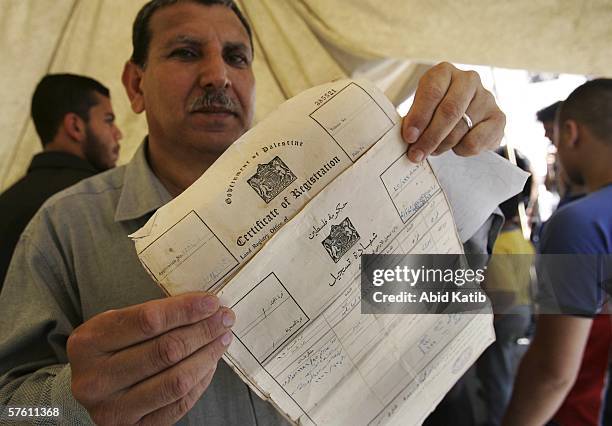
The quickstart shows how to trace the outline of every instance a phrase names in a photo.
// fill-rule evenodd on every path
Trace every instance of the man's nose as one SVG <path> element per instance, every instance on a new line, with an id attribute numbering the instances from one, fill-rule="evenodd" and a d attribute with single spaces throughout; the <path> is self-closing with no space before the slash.
<path id="1" fill-rule="evenodd" d="M 200 80 L 200 86 L 203 87 L 211 86 L 215 88 L 226 88 L 230 86 L 230 82 L 228 74 L 227 64 L 224 59 L 221 52 L 211 52 L 205 59 L 201 69 Z"/>
<path id="2" fill-rule="evenodd" d="M 113 135 L 115 139 L 117 142 L 123 138 L 123 135 L 119 128 L 115 125 L 114 127 L 113 125 Z"/>

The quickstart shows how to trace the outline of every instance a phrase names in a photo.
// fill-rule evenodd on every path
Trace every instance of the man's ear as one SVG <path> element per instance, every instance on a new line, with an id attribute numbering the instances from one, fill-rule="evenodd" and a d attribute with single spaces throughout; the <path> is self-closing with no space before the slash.
<path id="1" fill-rule="evenodd" d="M 571 119 L 565 121 L 562 128 L 563 134 L 563 139 L 567 146 L 573 148 L 577 147 L 580 139 L 579 137 L 580 129 L 576 121 Z"/>
<path id="2" fill-rule="evenodd" d="M 73 140 L 80 143 L 84 141 L 87 137 L 86 130 L 86 124 L 83 119 L 74 113 L 67 113 L 64 117 L 62 121 L 62 125 L 67 135 Z"/>
<path id="3" fill-rule="evenodd" d="M 122 75 L 122 81 L 131 104 L 132 109 L 136 114 L 142 113 L 145 109 L 144 95 L 141 89 L 141 85 L 143 76 L 143 69 L 139 66 L 130 60 L 128 60 L 125 65 Z"/>

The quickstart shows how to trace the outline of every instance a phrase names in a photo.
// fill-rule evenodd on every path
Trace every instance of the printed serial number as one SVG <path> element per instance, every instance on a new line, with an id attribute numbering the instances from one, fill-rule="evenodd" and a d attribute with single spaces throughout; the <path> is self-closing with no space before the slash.
<path id="1" fill-rule="evenodd" d="M 328 99 L 334 96 L 337 92 L 335 89 L 332 89 L 327 92 L 323 94 L 320 98 L 315 101 L 316 106 L 320 106 L 325 103 Z"/>
<path id="2" fill-rule="evenodd" d="M 60 409 L 57 407 L 8 407 L 8 417 L 59 417 L 60 413 Z"/>

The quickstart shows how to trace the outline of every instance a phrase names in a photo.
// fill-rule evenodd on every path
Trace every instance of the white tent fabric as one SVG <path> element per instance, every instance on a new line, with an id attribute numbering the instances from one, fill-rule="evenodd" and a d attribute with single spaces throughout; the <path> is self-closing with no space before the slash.
<path id="1" fill-rule="evenodd" d="M 612 75 L 612 3 L 608 0 L 514 0 L 510 2 L 490 0 L 266 0 L 239 0 L 239 4 L 252 24 L 255 38 L 256 59 L 254 65 L 257 82 L 257 119 L 265 116 L 284 100 L 315 84 L 358 73 L 370 76 L 396 101 L 405 97 L 425 68 L 406 61 L 427 63 L 442 60 L 549 71 Z M 0 80 L 3 88 L 1 124 L 4 138 L 0 146 L 0 189 L 7 187 L 23 174 L 33 154 L 41 149 L 29 117 L 30 96 L 38 80 L 47 72 L 71 72 L 88 75 L 98 79 L 110 88 L 119 126 L 123 132 L 121 162 L 128 161 L 146 131 L 143 117 L 132 114 L 120 81 L 121 68 L 131 52 L 131 23 L 144 0 L 0 0 Z"/>

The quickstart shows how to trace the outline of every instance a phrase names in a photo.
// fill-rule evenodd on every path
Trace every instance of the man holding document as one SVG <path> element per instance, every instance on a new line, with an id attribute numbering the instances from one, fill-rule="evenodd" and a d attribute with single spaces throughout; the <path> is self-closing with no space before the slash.
<path id="1" fill-rule="evenodd" d="M 51 199 L 32 220 L 18 245 L 0 299 L 3 315 L 0 321 L 0 411 L 4 419 L 8 407 L 57 406 L 64 424 L 171 424 L 181 420 L 187 424 L 281 424 L 285 421 L 270 404 L 259 399 L 224 362 L 218 362 L 231 342 L 235 313 L 219 304 L 217 297 L 201 292 L 166 298 L 141 266 L 128 235 L 142 227 L 154 212 L 195 182 L 252 124 L 254 102 L 253 47 L 249 25 L 231 0 L 153 0 L 141 9 L 134 24 L 132 57 L 126 64 L 122 79 L 135 113 L 146 113 L 149 134 L 129 164 L 86 181 Z M 500 144 L 506 119 L 474 72 L 463 72 L 444 62 L 432 68 L 420 81 L 411 110 L 402 123 L 402 137 L 409 146 L 408 158 L 419 163 L 431 154 L 453 149 L 458 155 L 472 155 Z"/>

